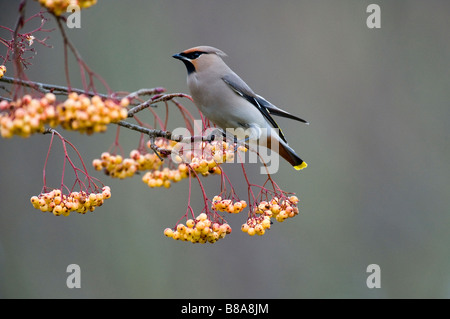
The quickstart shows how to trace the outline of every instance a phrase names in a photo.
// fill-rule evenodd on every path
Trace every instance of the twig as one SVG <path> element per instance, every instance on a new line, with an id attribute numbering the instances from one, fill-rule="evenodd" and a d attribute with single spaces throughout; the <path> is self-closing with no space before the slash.
<path id="1" fill-rule="evenodd" d="M 175 141 L 179 142 L 183 140 L 183 136 L 179 135 L 172 136 L 172 132 L 155 129 L 150 129 L 137 125 L 124 121 L 118 121 L 120 122 L 116 122 L 116 124 L 126 128 L 140 132 L 148 135 L 151 137 L 162 137 L 166 139 Z"/>
<path id="2" fill-rule="evenodd" d="M 47 84 L 34 81 L 28 81 L 10 77 L 3 76 L 0 80 L 0 82 L 10 83 L 32 88 L 42 93 L 53 93 L 57 95 L 66 95 L 71 92 L 75 92 L 79 94 L 84 94 L 90 96 L 97 95 L 104 98 L 108 98 L 108 95 L 89 91 L 89 93 L 81 89 L 73 88 L 68 88 L 68 87 L 51 84 Z"/>
<path id="3" fill-rule="evenodd" d="M 68 70 L 68 66 L 67 47 L 69 48 L 77 61 L 79 65 L 80 69 L 81 80 L 86 91 L 90 89 L 95 89 L 93 81 L 95 76 L 107 90 L 108 92 L 112 92 L 110 88 L 104 79 L 94 72 L 91 69 L 84 61 L 76 48 L 73 44 L 69 39 L 61 22 L 61 17 L 54 15 L 56 21 L 59 29 L 63 38 L 64 43 L 65 55 L 65 63 L 66 75 L 67 81 L 70 87 Z M 86 80 L 84 75 L 84 71 L 87 71 L 89 78 L 89 84 L 86 83 Z"/>
<path id="4" fill-rule="evenodd" d="M 125 98 L 132 99 L 134 99 L 140 96 L 145 95 L 163 94 L 166 90 L 165 88 L 159 87 L 155 87 L 157 88 L 147 89 L 140 89 L 125 96 Z"/>
<path id="5" fill-rule="evenodd" d="M 170 100 L 176 97 L 184 97 L 190 99 L 192 98 L 188 95 L 181 93 L 171 93 L 173 94 L 156 95 L 151 98 L 145 102 L 138 105 L 134 107 L 128 111 L 128 117 L 132 117 L 137 113 L 151 106 L 156 103 Z"/>

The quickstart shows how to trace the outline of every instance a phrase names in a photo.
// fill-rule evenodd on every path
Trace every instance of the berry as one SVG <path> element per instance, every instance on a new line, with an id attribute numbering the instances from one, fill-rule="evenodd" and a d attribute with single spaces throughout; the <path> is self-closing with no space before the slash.
<path id="1" fill-rule="evenodd" d="M 0 65 L 0 78 L 4 77 L 3 76 L 6 72 L 6 67 L 4 65 Z"/>
<path id="2" fill-rule="evenodd" d="M 168 228 L 167 227 L 164 231 L 164 235 L 168 237 L 173 237 L 173 235 L 174 233 L 172 229 Z"/>

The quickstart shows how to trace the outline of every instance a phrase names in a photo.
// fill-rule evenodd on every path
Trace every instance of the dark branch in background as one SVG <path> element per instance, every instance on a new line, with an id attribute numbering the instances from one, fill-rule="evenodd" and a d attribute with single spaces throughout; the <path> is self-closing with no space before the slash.
<path id="1" fill-rule="evenodd" d="M 22 0 L 19 6 L 19 13 L 15 28 L 14 27 L 13 40 L 14 54 L 13 59 L 16 73 L 20 79 L 22 77 L 23 71 L 22 65 L 20 63 L 20 59 L 18 58 L 20 54 L 19 51 L 19 46 L 17 45 L 18 37 L 19 30 L 23 27 L 25 18 L 25 10 L 26 0 Z"/>
<path id="2" fill-rule="evenodd" d="M 94 77 L 98 79 L 107 90 L 108 92 L 112 92 L 105 80 L 97 74 L 85 63 L 80 54 L 73 44 L 69 39 L 61 22 L 63 18 L 59 16 L 54 15 L 56 21 L 59 29 L 63 38 L 64 44 L 65 70 L 67 85 L 71 88 L 70 80 L 69 75 L 68 63 L 67 48 L 69 48 L 77 61 L 80 68 L 80 73 L 83 86 L 86 91 L 91 90 L 91 89 L 95 90 L 94 81 Z M 89 84 L 86 83 L 85 72 L 87 72 L 89 79 Z"/>

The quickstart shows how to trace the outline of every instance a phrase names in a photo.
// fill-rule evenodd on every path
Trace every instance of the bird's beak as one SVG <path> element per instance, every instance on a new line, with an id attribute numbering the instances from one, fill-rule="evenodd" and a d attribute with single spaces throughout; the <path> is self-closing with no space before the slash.
<path id="1" fill-rule="evenodd" d="M 179 54 L 176 54 L 172 56 L 173 58 L 178 59 L 184 61 L 182 60 L 187 60 L 186 57 L 183 56 Z"/>

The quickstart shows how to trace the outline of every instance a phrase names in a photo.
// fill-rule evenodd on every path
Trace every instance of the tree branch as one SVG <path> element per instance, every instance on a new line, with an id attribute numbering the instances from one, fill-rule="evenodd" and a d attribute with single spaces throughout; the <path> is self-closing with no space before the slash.
<path id="1" fill-rule="evenodd" d="M 174 93 L 172 94 L 156 95 L 151 98 L 145 102 L 138 105 L 132 108 L 128 111 L 128 117 L 132 117 L 137 113 L 151 106 L 156 103 L 170 100 L 176 97 L 184 97 L 189 99 L 192 100 L 191 97 L 185 94 L 181 93 Z"/>
<path id="2" fill-rule="evenodd" d="M 3 82 L 13 84 L 17 84 L 25 87 L 29 87 L 34 89 L 42 93 L 52 93 L 56 95 L 67 95 L 71 92 L 75 92 L 79 94 L 84 94 L 90 96 L 97 95 L 104 98 L 108 98 L 108 95 L 92 92 L 87 92 L 81 89 L 73 88 L 68 89 L 68 87 L 51 84 L 47 84 L 34 81 L 28 81 L 10 77 L 3 76 L 5 77 L 0 78 L 0 82 Z"/>

